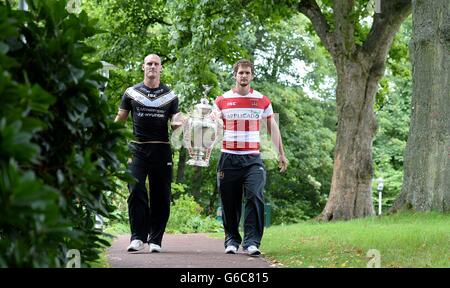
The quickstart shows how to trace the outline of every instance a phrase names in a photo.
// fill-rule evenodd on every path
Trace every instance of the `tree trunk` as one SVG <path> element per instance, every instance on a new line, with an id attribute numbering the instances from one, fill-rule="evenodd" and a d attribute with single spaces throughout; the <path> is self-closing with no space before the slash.
<path id="1" fill-rule="evenodd" d="M 338 123 L 332 182 L 328 202 L 318 219 L 325 220 L 345 220 L 373 215 L 374 213 L 371 188 L 371 181 L 373 173 L 372 158 L 372 144 L 376 129 L 376 122 L 373 109 L 375 96 L 380 76 L 380 71 L 371 70 L 366 72 L 363 68 L 368 66 L 361 60 L 357 62 L 346 59 L 342 61 L 336 61 L 338 76 L 338 83 L 336 95 Z"/>
<path id="2" fill-rule="evenodd" d="M 344 220 L 372 215 L 374 214 L 371 189 L 371 181 L 373 172 L 372 161 L 372 143 L 376 128 L 376 123 L 373 110 L 374 100 L 380 78 L 384 75 L 385 61 L 393 40 L 401 24 L 411 12 L 411 0 L 391 0 L 383 2 L 381 13 L 374 13 L 372 26 L 362 46 L 355 41 L 355 1 L 329 1 L 333 12 L 333 21 L 329 21 L 316 0 L 300 0 L 298 10 L 310 19 L 316 32 L 325 48 L 329 51 L 333 58 L 338 76 L 338 86 L 336 92 L 336 96 L 338 123 L 332 182 L 329 196 L 326 206 L 318 218 L 324 220 Z"/>
<path id="3" fill-rule="evenodd" d="M 198 204 L 201 196 L 201 190 L 203 179 L 203 167 L 193 166 L 194 172 L 194 177 L 192 183 L 192 195 Z"/>
<path id="4" fill-rule="evenodd" d="M 405 155 L 404 166 L 404 180 L 401 194 L 394 204 L 393 211 L 405 208 L 412 208 L 418 211 L 427 211 L 434 210 L 444 212 L 450 212 L 450 80 L 450 2 L 446 0 L 436 0 L 432 1 L 413 1 L 413 36 L 411 44 L 411 50 L 413 69 L 413 86 L 411 124 Z"/>
<path id="5" fill-rule="evenodd" d="M 186 149 L 182 148 L 179 151 L 179 156 L 177 168 L 177 173 L 176 182 L 178 183 L 182 183 L 184 180 L 184 174 L 186 162 L 187 152 L 186 154 Z"/>
<path id="6" fill-rule="evenodd" d="M 208 214 L 211 215 L 215 215 L 216 210 L 217 208 L 218 202 L 217 204 L 218 196 L 218 187 L 216 183 L 215 183 L 213 191 L 211 196 L 210 197 L 209 205 L 208 210 Z"/>

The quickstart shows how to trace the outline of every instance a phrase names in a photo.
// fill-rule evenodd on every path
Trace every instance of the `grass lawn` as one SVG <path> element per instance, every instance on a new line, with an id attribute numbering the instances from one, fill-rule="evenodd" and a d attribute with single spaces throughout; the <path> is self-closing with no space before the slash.
<path id="1" fill-rule="evenodd" d="M 338 222 L 324 223 L 309 221 L 297 224 L 280 226 L 273 226 L 265 230 L 261 245 L 261 249 L 267 259 L 279 264 L 283 267 L 366 267 L 370 258 L 365 254 L 371 249 L 377 249 L 380 253 L 381 267 L 450 267 L 450 214 L 428 213 L 402 213 L 393 215 Z"/>
<path id="2" fill-rule="evenodd" d="M 379 217 L 374 217 L 349 221 L 327 222 L 308 221 L 296 224 L 275 226 L 265 229 L 261 245 L 261 249 L 266 259 L 278 264 L 282 267 L 296 268 L 301 267 L 328 267 L 366 267 L 369 260 L 366 253 L 371 249 L 377 249 L 380 253 L 381 267 L 389 268 L 412 267 L 450 267 L 450 214 L 428 213 L 402 213 Z M 126 234 L 130 232 L 127 224 L 117 223 L 106 228 L 105 232 L 113 235 Z M 99 262 L 92 263 L 93 267 L 109 268 L 105 250 L 101 255 Z M 210 234 L 212 237 L 223 238 L 223 232 Z"/>

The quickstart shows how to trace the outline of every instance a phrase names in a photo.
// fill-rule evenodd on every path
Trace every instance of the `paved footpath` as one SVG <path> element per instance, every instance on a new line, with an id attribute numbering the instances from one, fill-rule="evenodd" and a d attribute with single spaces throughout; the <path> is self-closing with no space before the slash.
<path id="1" fill-rule="evenodd" d="M 129 244 L 129 235 L 120 235 L 113 241 L 112 245 L 108 250 L 108 261 L 113 268 L 266 268 L 277 267 L 263 258 L 264 254 L 260 257 L 251 257 L 243 252 L 241 246 L 237 254 L 224 254 L 223 239 L 211 238 L 201 232 L 194 234 L 165 234 L 163 240 L 161 253 L 149 253 L 147 244 L 143 250 L 131 253 L 127 252 L 126 248 Z"/>

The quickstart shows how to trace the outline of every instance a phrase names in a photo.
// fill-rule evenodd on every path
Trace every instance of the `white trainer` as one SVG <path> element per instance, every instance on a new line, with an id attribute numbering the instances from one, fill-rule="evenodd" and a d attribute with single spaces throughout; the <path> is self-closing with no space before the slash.
<path id="1" fill-rule="evenodd" d="M 259 249 L 254 245 L 252 245 L 248 247 L 243 251 L 247 252 L 248 255 L 253 256 L 259 256 L 261 253 Z"/>
<path id="2" fill-rule="evenodd" d="M 136 240 L 131 241 L 130 245 L 127 247 L 127 251 L 130 252 L 138 251 L 143 249 L 144 248 L 144 244 L 143 241 L 135 239 Z"/>
<path id="3" fill-rule="evenodd" d="M 156 244 L 150 243 L 149 252 L 152 253 L 157 253 L 161 252 L 161 248 L 162 250 L 161 246 Z"/>
<path id="4" fill-rule="evenodd" d="M 225 252 L 227 254 L 236 254 L 238 249 L 236 249 L 238 248 L 232 245 L 230 245 L 226 247 Z"/>

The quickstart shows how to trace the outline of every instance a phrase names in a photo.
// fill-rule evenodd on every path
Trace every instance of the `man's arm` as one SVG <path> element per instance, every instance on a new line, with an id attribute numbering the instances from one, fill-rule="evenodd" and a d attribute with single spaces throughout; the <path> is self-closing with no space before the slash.
<path id="1" fill-rule="evenodd" d="M 222 114 L 221 110 L 218 108 L 216 104 L 214 104 L 212 111 L 206 116 L 211 120 L 216 122 L 218 129 L 223 129 L 223 125 L 224 125 L 223 121 Z"/>
<path id="2" fill-rule="evenodd" d="M 120 121 L 126 121 L 128 116 L 129 112 L 128 110 L 120 109 L 119 108 L 118 114 L 116 116 L 115 121 L 114 119 L 115 122 Z"/>
<path id="3" fill-rule="evenodd" d="M 279 164 L 280 172 L 283 172 L 287 170 L 288 164 L 287 158 L 285 156 L 284 147 L 282 141 L 281 134 L 277 123 L 275 120 L 275 116 L 274 118 L 273 116 L 266 120 L 268 125 L 267 130 L 268 132 L 271 137 L 272 142 L 275 146 L 278 154 L 279 156 Z"/>

